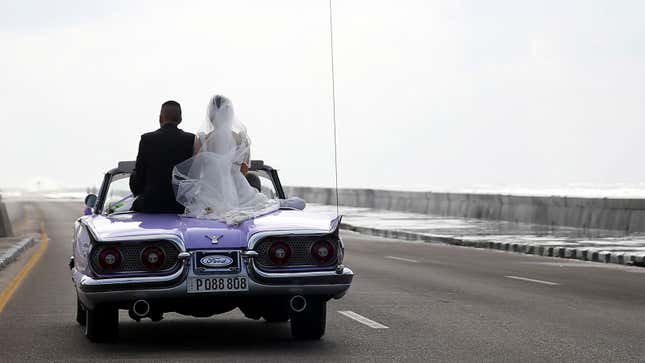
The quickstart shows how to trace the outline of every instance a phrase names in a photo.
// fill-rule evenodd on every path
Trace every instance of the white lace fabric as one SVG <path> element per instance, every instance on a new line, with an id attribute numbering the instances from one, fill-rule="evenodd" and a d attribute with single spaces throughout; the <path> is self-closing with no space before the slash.
<path id="1" fill-rule="evenodd" d="M 184 216 L 205 219 L 214 219 L 221 220 L 230 225 L 238 224 L 244 221 L 279 209 L 279 201 L 268 198 L 250 185 L 240 170 L 241 164 L 250 164 L 250 140 L 244 126 L 235 118 L 232 102 L 225 97 L 217 95 L 211 98 L 207 110 L 206 123 L 197 135 L 195 156 L 175 166 L 172 180 L 176 195 L 176 200 L 186 208 Z"/>

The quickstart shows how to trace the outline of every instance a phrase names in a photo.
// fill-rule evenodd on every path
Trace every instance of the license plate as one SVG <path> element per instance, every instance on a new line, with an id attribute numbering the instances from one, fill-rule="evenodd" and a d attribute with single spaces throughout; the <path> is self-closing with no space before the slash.
<path id="1" fill-rule="evenodd" d="M 235 276 L 210 276 L 206 277 L 189 277 L 188 282 L 188 287 L 187 292 L 190 293 L 223 292 L 238 291 L 248 291 L 248 284 L 247 277 Z"/>

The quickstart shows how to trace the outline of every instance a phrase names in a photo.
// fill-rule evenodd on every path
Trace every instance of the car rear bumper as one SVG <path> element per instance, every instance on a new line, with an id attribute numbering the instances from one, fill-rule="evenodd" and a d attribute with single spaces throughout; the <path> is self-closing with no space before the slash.
<path id="1" fill-rule="evenodd" d="M 351 269 L 341 266 L 333 271 L 298 272 L 290 273 L 266 273 L 256 268 L 252 259 L 242 262 L 241 270 L 235 276 L 248 278 L 248 291 L 195 293 L 188 293 L 187 279 L 191 276 L 196 276 L 187 261 L 175 274 L 161 277 L 129 278 L 95 279 L 82 273 L 75 268 L 72 269 L 72 278 L 75 284 L 80 299 L 86 307 L 93 308 L 96 304 L 134 301 L 141 299 L 145 300 L 207 299 L 219 296 L 239 297 L 240 298 L 267 295 L 312 295 L 327 296 L 338 299 L 342 297 L 350 287 L 354 275 Z"/>

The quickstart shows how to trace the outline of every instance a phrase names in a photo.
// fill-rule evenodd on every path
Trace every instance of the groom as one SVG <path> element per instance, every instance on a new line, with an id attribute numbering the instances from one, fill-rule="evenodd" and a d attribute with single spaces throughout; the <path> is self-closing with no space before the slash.
<path id="1" fill-rule="evenodd" d="M 171 213 L 180 214 L 184 212 L 184 207 L 176 202 L 171 180 L 173 167 L 181 162 L 190 158 L 193 154 L 195 135 L 184 131 L 177 127 L 182 120 L 180 103 L 173 101 L 168 101 L 162 104 L 159 120 L 160 128 L 155 131 L 147 133 L 141 136 L 135 169 L 130 177 L 130 189 L 136 198 L 132 209 L 137 212 L 152 213 Z"/>

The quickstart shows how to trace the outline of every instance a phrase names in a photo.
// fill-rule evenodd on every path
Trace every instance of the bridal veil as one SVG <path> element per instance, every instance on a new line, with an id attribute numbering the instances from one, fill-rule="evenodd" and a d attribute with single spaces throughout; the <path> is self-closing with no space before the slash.
<path id="1" fill-rule="evenodd" d="M 215 95 L 209 101 L 205 123 L 196 137 L 195 152 L 193 157 L 175 166 L 172 180 L 178 202 L 186 207 L 185 216 L 207 219 L 218 219 L 232 225 L 278 209 L 279 202 L 269 198 L 252 187 L 240 170 L 242 164 L 250 165 L 250 140 L 244 126 L 236 119 L 232 103 L 225 96 Z"/>

